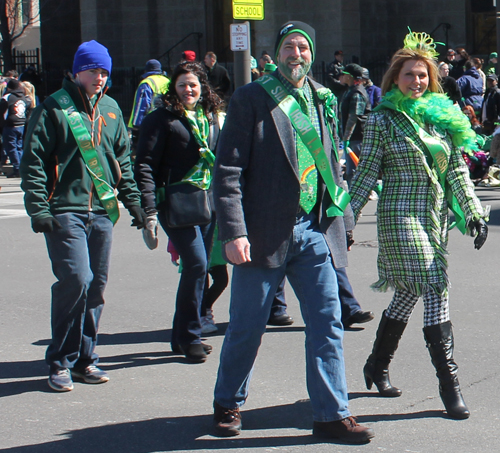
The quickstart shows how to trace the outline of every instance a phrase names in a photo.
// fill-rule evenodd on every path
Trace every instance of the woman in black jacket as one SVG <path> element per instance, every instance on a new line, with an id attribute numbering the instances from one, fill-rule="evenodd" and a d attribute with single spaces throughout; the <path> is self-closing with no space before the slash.
<path id="1" fill-rule="evenodd" d="M 135 167 L 136 179 L 142 194 L 143 207 L 147 213 L 151 232 L 156 228 L 156 216 L 181 257 L 183 266 L 176 299 L 176 310 L 173 323 L 171 340 L 172 352 L 183 353 L 190 362 L 204 362 L 212 347 L 201 343 L 200 309 L 207 272 L 207 262 L 210 251 L 215 223 L 214 219 L 208 224 L 177 228 L 168 225 L 167 216 L 168 206 L 157 197 L 159 190 L 174 183 L 187 183 L 204 190 L 210 189 L 213 154 L 220 130 L 219 123 L 222 101 L 208 84 L 206 73 L 202 66 L 195 62 L 182 62 L 174 70 L 168 91 L 162 100 L 160 108 L 147 115 L 141 125 Z"/>

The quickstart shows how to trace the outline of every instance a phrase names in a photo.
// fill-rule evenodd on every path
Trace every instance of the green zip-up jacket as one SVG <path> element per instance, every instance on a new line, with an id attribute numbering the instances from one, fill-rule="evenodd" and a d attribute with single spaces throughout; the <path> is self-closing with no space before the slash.
<path id="1" fill-rule="evenodd" d="M 28 123 L 20 169 L 26 210 L 32 219 L 47 217 L 57 213 L 70 212 L 105 211 L 99 199 L 89 172 L 67 121 L 59 105 L 53 97 L 49 97 L 34 110 Z M 63 82 L 63 87 L 71 97 L 92 137 L 107 182 L 118 191 L 118 199 L 130 210 L 131 206 L 140 205 L 140 193 L 137 188 L 131 169 L 129 139 L 121 110 L 115 100 L 103 93 L 91 103 L 84 92 L 72 81 L 66 78 Z"/>

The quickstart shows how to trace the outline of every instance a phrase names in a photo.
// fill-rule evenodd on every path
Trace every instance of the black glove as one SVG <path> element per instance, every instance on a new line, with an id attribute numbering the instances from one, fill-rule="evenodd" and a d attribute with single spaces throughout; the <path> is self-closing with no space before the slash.
<path id="1" fill-rule="evenodd" d="M 352 230 L 346 232 L 347 242 L 347 250 L 350 250 L 350 248 L 353 244 L 355 242 L 353 238 L 353 234 Z"/>
<path id="2" fill-rule="evenodd" d="M 488 234 L 488 227 L 483 219 L 480 219 L 472 223 L 471 228 L 471 236 L 475 236 L 474 245 L 475 249 L 479 250 L 484 244 L 487 238 Z"/>
<path id="3" fill-rule="evenodd" d="M 62 228 L 61 224 L 53 217 L 51 216 L 49 217 L 45 217 L 32 220 L 32 228 L 35 233 L 52 233 L 55 229 Z"/>
<path id="4" fill-rule="evenodd" d="M 132 220 L 131 226 L 134 226 L 138 228 L 136 229 L 142 229 L 145 225 L 146 219 L 147 217 L 145 213 L 141 208 L 140 206 L 135 205 L 131 207 L 130 206 L 129 211 L 130 214 L 133 218 L 133 222 Z"/>

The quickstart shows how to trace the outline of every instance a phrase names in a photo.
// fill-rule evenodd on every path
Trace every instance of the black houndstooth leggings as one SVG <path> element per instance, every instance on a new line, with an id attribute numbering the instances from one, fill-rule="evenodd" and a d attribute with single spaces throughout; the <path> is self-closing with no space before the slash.
<path id="1" fill-rule="evenodd" d="M 423 295 L 424 307 L 424 327 L 443 323 L 449 321 L 449 313 L 448 290 L 442 295 L 436 294 L 431 288 Z M 387 317 L 407 323 L 417 302 L 419 297 L 405 290 L 395 290 L 394 296 L 386 312 Z"/>

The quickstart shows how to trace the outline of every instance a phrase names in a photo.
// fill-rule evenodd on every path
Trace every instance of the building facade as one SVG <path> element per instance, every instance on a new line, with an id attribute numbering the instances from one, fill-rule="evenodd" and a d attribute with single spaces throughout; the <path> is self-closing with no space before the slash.
<path id="1" fill-rule="evenodd" d="M 409 27 L 415 31 L 425 31 L 449 47 L 463 46 L 472 54 L 485 56 L 496 48 L 495 8 L 492 0 L 422 0 L 417 4 L 412 0 L 316 0 L 308 2 L 301 0 L 265 0 L 265 20 L 251 22 L 251 42 L 252 54 L 257 57 L 265 50 L 273 54 L 277 28 L 286 21 L 292 19 L 306 21 L 317 30 L 317 63 L 332 61 L 335 50 L 343 49 L 347 61 L 356 61 L 368 67 L 379 66 L 383 69 L 387 60 L 395 50 L 401 46 Z M 50 67 L 70 67 L 74 53 L 80 42 L 95 39 L 109 48 L 115 68 L 134 67 L 142 68 L 148 59 L 157 57 L 168 70 L 180 59 L 183 50 L 194 50 L 202 59 L 205 51 L 212 50 L 218 55 L 219 61 L 230 66 L 233 59 L 230 49 L 229 26 L 233 21 L 231 0 L 107 0 L 39 0 L 43 3 L 41 28 L 43 61 Z"/>

